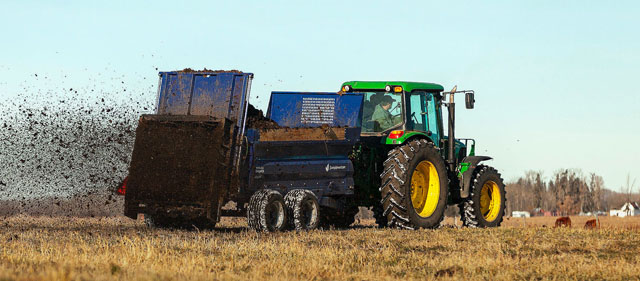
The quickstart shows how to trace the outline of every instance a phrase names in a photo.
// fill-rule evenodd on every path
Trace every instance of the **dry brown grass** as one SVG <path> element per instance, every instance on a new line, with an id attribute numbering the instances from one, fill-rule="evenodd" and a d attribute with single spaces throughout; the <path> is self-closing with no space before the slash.
<path id="1" fill-rule="evenodd" d="M 525 227 L 554 227 L 557 217 L 533 217 L 531 218 L 505 218 L 502 224 L 502 227 L 512 227 L 516 228 Z M 601 228 L 617 229 L 640 230 L 640 217 L 629 217 L 625 218 L 617 217 L 599 216 L 598 218 Z M 584 228 L 586 221 L 596 218 L 592 216 L 570 216 L 573 228 L 579 229 Z M 455 223 L 453 218 L 447 218 L 444 223 L 453 225 Z M 459 219 L 456 224 L 460 225 Z"/>
<path id="2" fill-rule="evenodd" d="M 551 229 L 554 218 L 533 218 L 522 221 L 513 218 L 505 222 L 505 227 L 494 229 L 457 229 L 450 225 L 438 230 L 400 231 L 359 226 L 355 229 L 267 234 L 247 231 L 242 221 L 225 220 L 216 231 L 186 231 L 149 229 L 138 222 L 122 218 L 56 218 L 17 216 L 0 220 L 0 279 L 17 280 L 189 280 L 212 279 L 235 280 L 270 279 L 315 280 L 382 280 L 411 279 L 420 280 L 437 278 L 467 280 L 560 279 L 613 279 L 624 280 L 640 278 L 640 218 L 602 218 L 602 228 L 598 230 L 584 230 L 580 224 L 583 218 L 575 218 L 574 228 Z"/>

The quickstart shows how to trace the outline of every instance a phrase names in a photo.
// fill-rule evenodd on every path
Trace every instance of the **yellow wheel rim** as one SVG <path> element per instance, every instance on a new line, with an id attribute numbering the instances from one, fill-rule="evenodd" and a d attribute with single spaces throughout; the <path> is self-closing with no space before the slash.
<path id="1" fill-rule="evenodd" d="M 499 187 L 497 183 L 493 181 L 487 181 L 483 186 L 481 191 L 480 200 L 480 209 L 483 216 L 486 221 L 491 222 L 495 220 L 498 216 L 501 206 L 501 197 Z"/>
<path id="2" fill-rule="evenodd" d="M 411 182 L 411 196 L 412 204 L 417 214 L 422 217 L 428 217 L 432 215 L 437 207 L 440 195 L 440 183 L 438 173 L 435 167 L 431 162 L 425 160 L 420 162 L 412 173 Z"/>

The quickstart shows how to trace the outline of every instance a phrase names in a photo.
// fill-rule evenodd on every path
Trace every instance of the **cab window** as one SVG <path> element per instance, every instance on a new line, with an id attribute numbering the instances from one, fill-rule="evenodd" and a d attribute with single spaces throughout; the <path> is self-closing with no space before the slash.
<path id="1" fill-rule="evenodd" d="M 403 111 L 402 102 L 402 95 L 399 93 L 375 92 L 365 92 L 362 120 L 362 132 L 382 132 L 401 124 Z"/>
<path id="2" fill-rule="evenodd" d="M 415 93 L 411 93 L 409 96 L 409 109 L 408 107 L 409 114 L 408 127 L 410 130 L 421 131 L 425 132 L 429 130 L 428 117 L 427 119 L 428 114 L 426 105 L 428 100 L 428 94 L 423 92 L 419 92 Z"/>

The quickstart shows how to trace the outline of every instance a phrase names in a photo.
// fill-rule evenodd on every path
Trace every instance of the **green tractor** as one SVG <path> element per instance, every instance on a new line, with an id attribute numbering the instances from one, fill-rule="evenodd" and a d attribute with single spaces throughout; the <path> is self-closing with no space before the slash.
<path id="1" fill-rule="evenodd" d="M 351 215 L 355 210 L 355 206 L 372 206 L 377 223 L 381 226 L 412 229 L 421 228 L 438 228 L 443 219 L 446 206 L 455 204 L 459 206 L 463 225 L 470 227 L 495 227 L 501 224 L 505 210 L 505 186 L 498 170 L 479 163 L 493 158 L 475 155 L 475 139 L 455 139 L 455 94 L 465 94 L 466 108 L 473 109 L 475 100 L 473 91 L 457 91 L 457 87 L 447 93 L 441 85 L 430 83 L 391 81 L 351 81 L 343 83 L 341 90 L 342 94 L 359 93 L 364 95 L 361 138 L 350 156 L 355 168 L 355 198 L 353 206 L 344 215 Z M 448 107 L 448 130 L 445 136 L 442 106 Z M 344 224 L 350 224 L 348 219 Z"/>

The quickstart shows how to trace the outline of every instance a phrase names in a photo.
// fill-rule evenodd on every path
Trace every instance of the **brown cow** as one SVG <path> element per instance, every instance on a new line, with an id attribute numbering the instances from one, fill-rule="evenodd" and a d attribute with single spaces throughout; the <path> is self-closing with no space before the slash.
<path id="1" fill-rule="evenodd" d="M 591 219 L 586 222 L 584 228 L 587 229 L 593 229 L 600 228 L 599 222 L 595 219 Z"/>
<path id="2" fill-rule="evenodd" d="M 555 227 L 571 227 L 571 219 L 568 217 L 561 217 L 557 219 L 555 223 Z"/>

